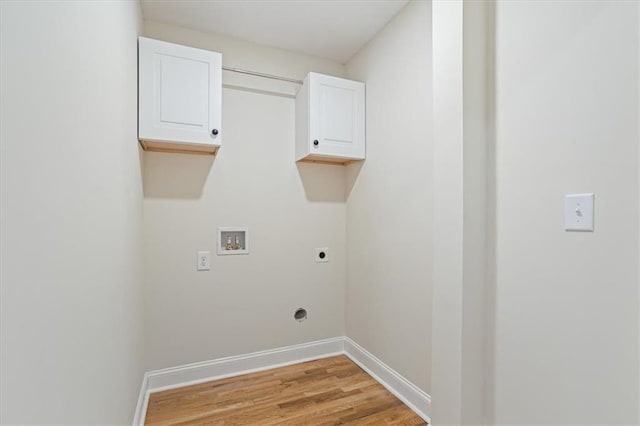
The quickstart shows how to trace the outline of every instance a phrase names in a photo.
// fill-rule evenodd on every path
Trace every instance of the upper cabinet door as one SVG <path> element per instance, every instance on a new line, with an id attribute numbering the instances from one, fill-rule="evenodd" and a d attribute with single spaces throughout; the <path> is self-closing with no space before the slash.
<path id="1" fill-rule="evenodd" d="M 214 153 L 221 144 L 222 135 L 221 122 L 221 54 L 213 52 L 140 37 L 139 42 L 139 137 L 144 149 L 166 151 L 190 151 L 204 153 Z"/>
<path id="2" fill-rule="evenodd" d="M 296 161 L 326 162 L 347 164 L 352 161 L 365 159 L 365 87 L 364 83 L 316 73 L 309 73 L 296 97 Z"/>
<path id="3" fill-rule="evenodd" d="M 354 159 L 365 159 L 365 87 L 363 83 L 315 73 L 311 73 L 309 81 L 310 87 L 310 122 L 311 152 L 317 154 Z"/>

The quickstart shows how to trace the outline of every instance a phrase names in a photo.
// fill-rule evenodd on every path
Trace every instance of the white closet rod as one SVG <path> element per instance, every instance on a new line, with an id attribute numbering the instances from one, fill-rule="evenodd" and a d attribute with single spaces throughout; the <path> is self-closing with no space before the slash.
<path id="1" fill-rule="evenodd" d="M 274 75 L 256 72 L 242 69 L 226 67 L 223 66 L 222 69 L 227 71 L 256 76 L 260 77 L 265 78 L 283 81 L 289 82 L 302 85 L 304 81 Z"/>

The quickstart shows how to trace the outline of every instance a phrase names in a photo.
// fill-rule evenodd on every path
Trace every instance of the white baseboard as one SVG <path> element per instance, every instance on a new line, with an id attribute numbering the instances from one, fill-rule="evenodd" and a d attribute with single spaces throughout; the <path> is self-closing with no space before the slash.
<path id="1" fill-rule="evenodd" d="M 148 388 L 148 382 L 147 373 L 144 373 L 137 403 L 134 415 L 133 426 L 144 425 L 145 417 L 146 414 L 149 395 Z"/>
<path id="2" fill-rule="evenodd" d="M 350 339 L 345 337 L 338 337 L 318 341 L 258 352 L 147 372 L 144 376 L 133 422 L 133 426 L 144 425 L 149 396 L 150 393 L 231 377 L 343 354 L 350 358 L 421 417 L 429 422 L 430 397 Z"/>
<path id="3" fill-rule="evenodd" d="M 430 415 L 431 397 L 425 392 L 385 364 L 373 355 L 349 338 L 345 337 L 344 346 L 345 354 L 377 381 L 381 384 L 428 423 L 431 424 Z"/>

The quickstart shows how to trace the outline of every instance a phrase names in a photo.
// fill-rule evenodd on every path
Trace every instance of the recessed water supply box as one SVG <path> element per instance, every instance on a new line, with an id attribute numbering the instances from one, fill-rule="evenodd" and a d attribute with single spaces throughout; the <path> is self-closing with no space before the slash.
<path id="1" fill-rule="evenodd" d="M 244 227 L 218 227 L 217 255 L 228 255 L 249 254 L 249 237 L 248 228 Z"/>

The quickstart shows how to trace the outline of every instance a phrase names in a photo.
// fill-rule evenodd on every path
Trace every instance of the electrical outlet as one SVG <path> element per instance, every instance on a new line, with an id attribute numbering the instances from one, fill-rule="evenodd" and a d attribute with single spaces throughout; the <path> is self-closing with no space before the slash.
<path id="1" fill-rule="evenodd" d="M 328 248 L 316 248 L 315 261 L 318 263 L 325 263 L 329 261 L 329 253 Z"/>
<path id="2" fill-rule="evenodd" d="M 197 254 L 197 270 L 200 271 L 206 271 L 210 270 L 210 252 L 208 251 L 199 251 Z"/>

